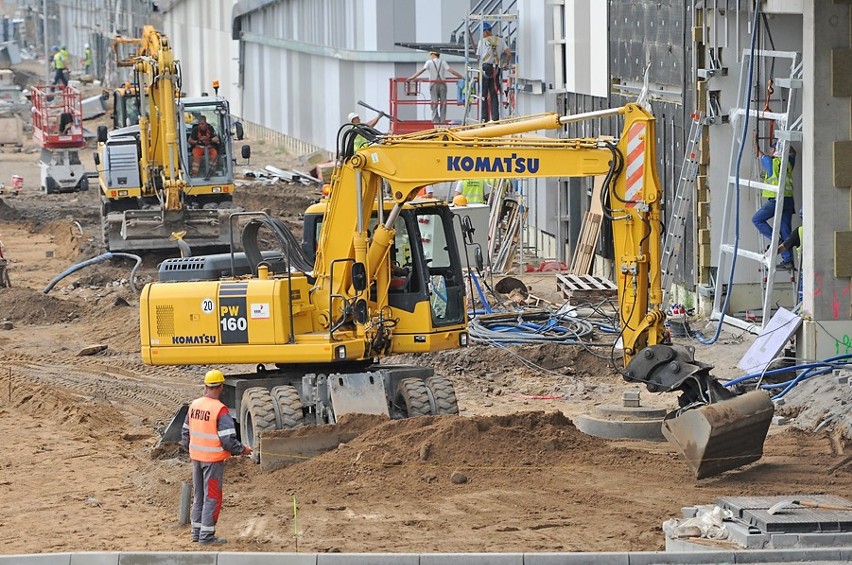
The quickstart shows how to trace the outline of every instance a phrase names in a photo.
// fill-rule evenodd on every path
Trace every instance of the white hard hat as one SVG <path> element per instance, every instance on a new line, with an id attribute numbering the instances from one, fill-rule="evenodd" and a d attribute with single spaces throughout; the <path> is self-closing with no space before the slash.
<path id="1" fill-rule="evenodd" d="M 350 121 L 350 122 L 357 118 L 361 118 L 360 117 L 357 113 L 353 112 L 350 112 L 348 116 L 348 121 Z"/>
<path id="2" fill-rule="evenodd" d="M 90 47 L 89 43 L 85 43 L 84 46 L 84 48 L 88 48 Z"/>

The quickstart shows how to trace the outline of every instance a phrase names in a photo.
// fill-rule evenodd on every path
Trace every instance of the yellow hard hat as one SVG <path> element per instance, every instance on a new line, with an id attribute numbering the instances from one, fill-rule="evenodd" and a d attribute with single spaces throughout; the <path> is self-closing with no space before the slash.
<path id="1" fill-rule="evenodd" d="M 466 206 L 468 205 L 468 201 L 466 197 L 462 194 L 457 194 L 453 199 L 452 203 L 456 206 Z"/>
<path id="2" fill-rule="evenodd" d="M 205 386 L 216 387 L 221 385 L 225 382 L 225 378 L 223 373 L 216 369 L 212 369 L 205 374 L 204 381 Z"/>

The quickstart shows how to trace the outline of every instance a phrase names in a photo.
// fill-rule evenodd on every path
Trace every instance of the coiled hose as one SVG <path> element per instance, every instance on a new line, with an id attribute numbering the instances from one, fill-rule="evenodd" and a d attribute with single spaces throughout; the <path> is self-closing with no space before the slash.
<path id="1" fill-rule="evenodd" d="M 115 258 L 125 258 L 134 259 L 136 263 L 131 271 L 129 282 L 132 290 L 138 295 L 139 291 L 135 285 L 136 272 L 142 263 L 142 259 L 137 255 L 126 253 L 118 253 L 108 252 L 103 254 L 79 263 L 67 269 L 56 277 L 42 290 L 45 295 L 60 281 L 71 274 L 86 267 L 100 263 Z"/>

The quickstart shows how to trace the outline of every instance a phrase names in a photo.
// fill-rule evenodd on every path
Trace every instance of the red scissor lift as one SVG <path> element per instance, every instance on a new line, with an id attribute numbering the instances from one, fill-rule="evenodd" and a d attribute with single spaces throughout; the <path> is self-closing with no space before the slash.
<path id="1" fill-rule="evenodd" d="M 66 192 L 88 189 L 88 181 L 85 169 L 79 157 L 79 149 L 86 146 L 82 124 L 82 101 L 80 92 L 73 87 L 60 85 L 45 85 L 32 87 L 32 103 L 33 137 L 42 149 L 39 163 L 41 170 L 41 188 L 45 193 Z"/>
<path id="2" fill-rule="evenodd" d="M 452 107 L 464 107 L 464 102 L 459 102 L 456 95 L 458 79 L 452 79 L 440 81 L 424 80 L 409 80 L 405 78 L 391 78 L 390 83 L 390 113 L 391 117 L 390 134 L 403 134 L 432 129 L 437 126 L 449 126 L 451 122 L 447 121 L 442 124 L 435 124 L 429 119 L 413 119 L 400 118 L 400 112 L 405 116 L 420 116 L 424 114 L 431 116 L 431 100 L 429 92 L 431 84 L 437 82 L 447 83 L 448 96 L 447 105 L 448 112 Z"/>

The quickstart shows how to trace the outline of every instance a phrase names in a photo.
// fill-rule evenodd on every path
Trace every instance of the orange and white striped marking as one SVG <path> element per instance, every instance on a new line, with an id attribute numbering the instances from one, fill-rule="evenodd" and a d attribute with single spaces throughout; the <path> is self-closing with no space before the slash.
<path id="1" fill-rule="evenodd" d="M 626 206 L 631 208 L 635 206 L 641 199 L 644 187 L 645 145 L 646 123 L 637 123 L 632 125 L 628 132 L 627 146 L 626 173 L 627 177 L 625 195 Z"/>

